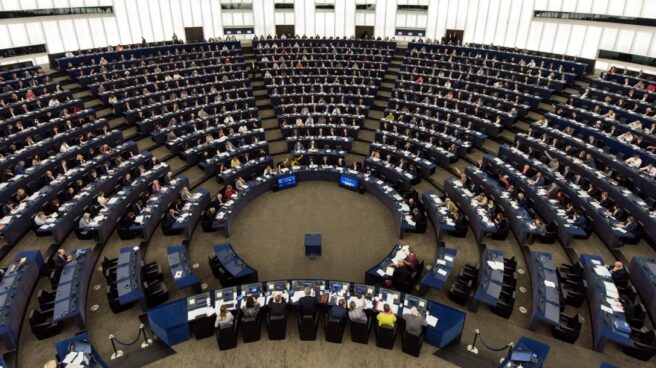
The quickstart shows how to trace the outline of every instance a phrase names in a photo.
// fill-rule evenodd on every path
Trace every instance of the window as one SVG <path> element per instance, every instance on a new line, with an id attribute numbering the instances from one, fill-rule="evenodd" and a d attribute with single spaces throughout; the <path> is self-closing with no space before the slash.
<path id="1" fill-rule="evenodd" d="M 247 35 L 254 34 L 254 28 L 252 27 L 224 27 L 224 34 L 229 35 Z"/>
<path id="2" fill-rule="evenodd" d="M 605 50 L 599 50 L 598 58 L 625 62 L 643 65 L 652 67 L 656 67 L 656 58 L 644 56 L 618 52 Z"/>
<path id="3" fill-rule="evenodd" d="M 113 6 L 97 6 L 95 7 L 83 7 L 61 8 L 37 9 L 6 11 L 0 11 L 0 19 L 10 19 L 36 17 L 53 16 L 91 15 L 100 14 L 113 14 Z"/>
<path id="4" fill-rule="evenodd" d="M 316 4 L 315 7 L 316 10 L 334 10 L 335 6 L 334 4 Z"/>
<path id="5" fill-rule="evenodd" d="M 610 15 L 583 13 L 566 12 L 544 11 L 534 11 L 534 17 L 544 19 L 560 19 L 582 21 L 600 22 L 631 25 L 644 26 L 648 26 L 652 27 L 656 26 L 656 19 L 651 19 L 635 17 Z"/>
<path id="6" fill-rule="evenodd" d="M 221 9 L 224 10 L 252 10 L 253 3 L 221 3 Z"/>
<path id="7" fill-rule="evenodd" d="M 274 7 L 276 10 L 293 10 L 294 8 L 294 4 L 292 3 L 276 3 L 275 2 Z"/>
<path id="8" fill-rule="evenodd" d="M 423 29 L 417 29 L 401 28 L 397 28 L 396 31 L 396 35 L 399 36 L 407 36 L 420 37 L 424 37 L 425 35 L 425 30 Z"/>
<path id="9" fill-rule="evenodd" d="M 0 58 L 7 58 L 11 57 L 28 55 L 32 54 L 45 53 L 47 52 L 45 44 L 38 44 L 40 45 L 35 45 L 5 49 L 0 50 Z"/>
<path id="10" fill-rule="evenodd" d="M 356 6 L 356 10 L 365 11 L 375 11 L 375 4 L 357 4 Z"/>
<path id="11" fill-rule="evenodd" d="M 428 6 L 424 5 L 398 5 L 397 8 L 398 11 L 410 11 L 427 12 L 428 10 Z"/>

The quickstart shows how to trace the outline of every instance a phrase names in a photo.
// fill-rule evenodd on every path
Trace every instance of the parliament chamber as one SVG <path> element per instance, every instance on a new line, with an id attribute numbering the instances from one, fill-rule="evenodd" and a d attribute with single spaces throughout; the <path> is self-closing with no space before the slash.
<path id="1" fill-rule="evenodd" d="M 649 0 L 147 0 L 0 0 L 0 307 L 1 367 L 168 367 L 189 366 L 252 367 L 360 366 L 367 367 L 646 367 L 656 365 L 656 10 Z"/>

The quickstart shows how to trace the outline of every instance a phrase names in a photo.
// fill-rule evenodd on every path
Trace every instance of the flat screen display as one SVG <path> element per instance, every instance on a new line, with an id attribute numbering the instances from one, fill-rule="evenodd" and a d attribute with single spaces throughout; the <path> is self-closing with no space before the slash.
<path id="1" fill-rule="evenodd" d="M 344 188 L 352 190 L 357 191 L 359 187 L 359 179 L 351 176 L 341 175 L 340 176 L 339 181 L 339 185 Z"/>
<path id="2" fill-rule="evenodd" d="M 279 177 L 277 179 L 278 190 L 279 188 L 280 190 L 296 186 L 297 184 L 297 180 L 296 175 L 287 175 Z"/>

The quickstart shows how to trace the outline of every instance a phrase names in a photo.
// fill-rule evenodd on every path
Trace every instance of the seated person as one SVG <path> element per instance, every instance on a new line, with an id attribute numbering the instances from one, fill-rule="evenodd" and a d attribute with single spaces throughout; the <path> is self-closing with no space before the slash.
<path id="1" fill-rule="evenodd" d="M 299 299 L 298 304 L 298 313 L 302 316 L 309 315 L 313 315 L 317 312 L 318 306 L 318 302 L 316 297 L 311 296 L 311 288 L 305 288 L 303 297 Z"/>
<path id="2" fill-rule="evenodd" d="M 121 218 L 119 222 L 119 226 L 123 229 L 128 229 L 135 223 L 136 219 L 136 214 L 132 211 L 127 211 L 129 212 L 125 216 Z"/>
<path id="3" fill-rule="evenodd" d="M 496 234 L 492 234 L 490 238 L 497 240 L 504 240 L 507 236 L 509 232 L 510 228 L 509 223 L 506 217 L 500 212 L 495 215 L 494 223 L 497 231 Z"/>
<path id="4" fill-rule="evenodd" d="M 412 307 L 409 311 L 403 314 L 403 318 L 405 322 L 405 329 L 407 333 L 418 336 L 422 334 L 423 328 L 427 323 L 425 319 L 417 309 L 416 307 Z"/>
<path id="5" fill-rule="evenodd" d="M 287 303 L 285 299 L 283 298 L 281 294 L 277 294 L 272 298 L 270 299 L 268 304 L 269 308 L 269 316 L 280 316 L 286 314 Z"/>
<path id="6" fill-rule="evenodd" d="M 219 314 L 218 315 L 215 321 L 215 328 L 217 328 L 225 326 L 232 325 L 234 320 L 234 316 L 228 309 L 226 305 L 221 305 Z"/>
<path id="7" fill-rule="evenodd" d="M 235 191 L 231 185 L 227 185 L 224 190 L 223 192 L 223 196 L 225 199 L 227 201 L 232 200 L 236 193 Z"/>
<path id="8" fill-rule="evenodd" d="M 170 229 L 174 224 L 177 219 L 176 217 L 176 213 L 175 209 L 172 208 L 168 210 L 168 211 L 165 215 L 162 221 L 162 224 L 163 228 Z"/>
<path id="9" fill-rule="evenodd" d="M 91 220 L 92 222 L 90 213 L 87 212 L 83 214 L 78 223 L 78 227 L 80 231 L 80 233 L 84 235 L 88 234 L 92 227 Z"/>
<path id="10" fill-rule="evenodd" d="M 378 325 L 381 326 L 388 326 L 394 328 L 397 318 L 395 314 L 391 312 L 391 309 L 388 303 L 383 304 L 383 311 L 378 313 L 377 317 Z"/>
<path id="11" fill-rule="evenodd" d="M 45 225 L 48 218 L 46 215 L 44 211 L 39 211 L 37 215 L 35 216 L 34 221 L 35 225 L 38 227 Z"/>
<path id="12" fill-rule="evenodd" d="M 619 261 L 616 261 L 613 266 L 609 265 L 607 267 L 615 283 L 621 283 L 627 279 L 628 275 L 627 270 L 623 267 L 623 263 Z"/>
<path id="13" fill-rule="evenodd" d="M 407 256 L 402 260 L 403 264 L 413 270 L 416 270 L 418 265 L 418 258 L 415 252 L 413 247 L 409 247 Z"/>
<path id="14" fill-rule="evenodd" d="M 242 309 L 242 314 L 244 318 L 255 318 L 259 314 L 260 306 L 258 302 L 252 296 L 248 296 L 246 300 L 245 306 Z"/>
<path id="15" fill-rule="evenodd" d="M 364 311 L 364 306 L 362 305 L 357 305 L 355 301 L 351 300 L 349 304 L 349 313 L 348 311 L 349 319 L 353 322 L 365 323 L 369 320 L 368 319 Z"/>
<path id="16" fill-rule="evenodd" d="M 341 324 L 346 318 L 348 314 L 348 312 L 345 306 L 346 306 L 345 300 L 342 298 L 340 298 L 337 304 L 332 306 L 329 311 L 328 313 L 328 317 L 334 319 L 338 320 Z"/>

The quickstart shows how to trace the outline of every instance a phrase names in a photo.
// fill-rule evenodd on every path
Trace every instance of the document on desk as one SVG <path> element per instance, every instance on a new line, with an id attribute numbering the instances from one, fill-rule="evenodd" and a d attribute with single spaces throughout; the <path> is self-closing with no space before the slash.
<path id="1" fill-rule="evenodd" d="M 385 274 L 388 276 L 392 276 L 394 272 L 394 268 L 392 267 L 387 267 L 385 271 Z"/>
<path id="2" fill-rule="evenodd" d="M 437 273 L 443 276 L 447 276 L 448 272 L 446 270 L 442 269 L 438 269 Z"/>
<path id="3" fill-rule="evenodd" d="M 448 255 L 444 256 L 444 259 L 450 262 L 453 262 L 454 260 L 454 258 Z"/>
<path id="4" fill-rule="evenodd" d="M 438 318 L 429 314 L 427 314 L 426 319 L 426 323 L 432 327 L 436 327 L 438 320 Z"/>
<path id="5" fill-rule="evenodd" d="M 555 286 L 557 285 L 553 282 L 548 280 L 544 280 L 544 282 L 545 286 L 553 288 L 557 287 Z"/>
<path id="6" fill-rule="evenodd" d="M 446 265 L 446 261 L 444 260 L 438 259 L 437 262 L 437 264 L 444 265 Z"/>
<path id="7" fill-rule="evenodd" d="M 381 269 L 378 269 L 376 272 L 379 276 L 384 277 L 386 273 Z"/>

